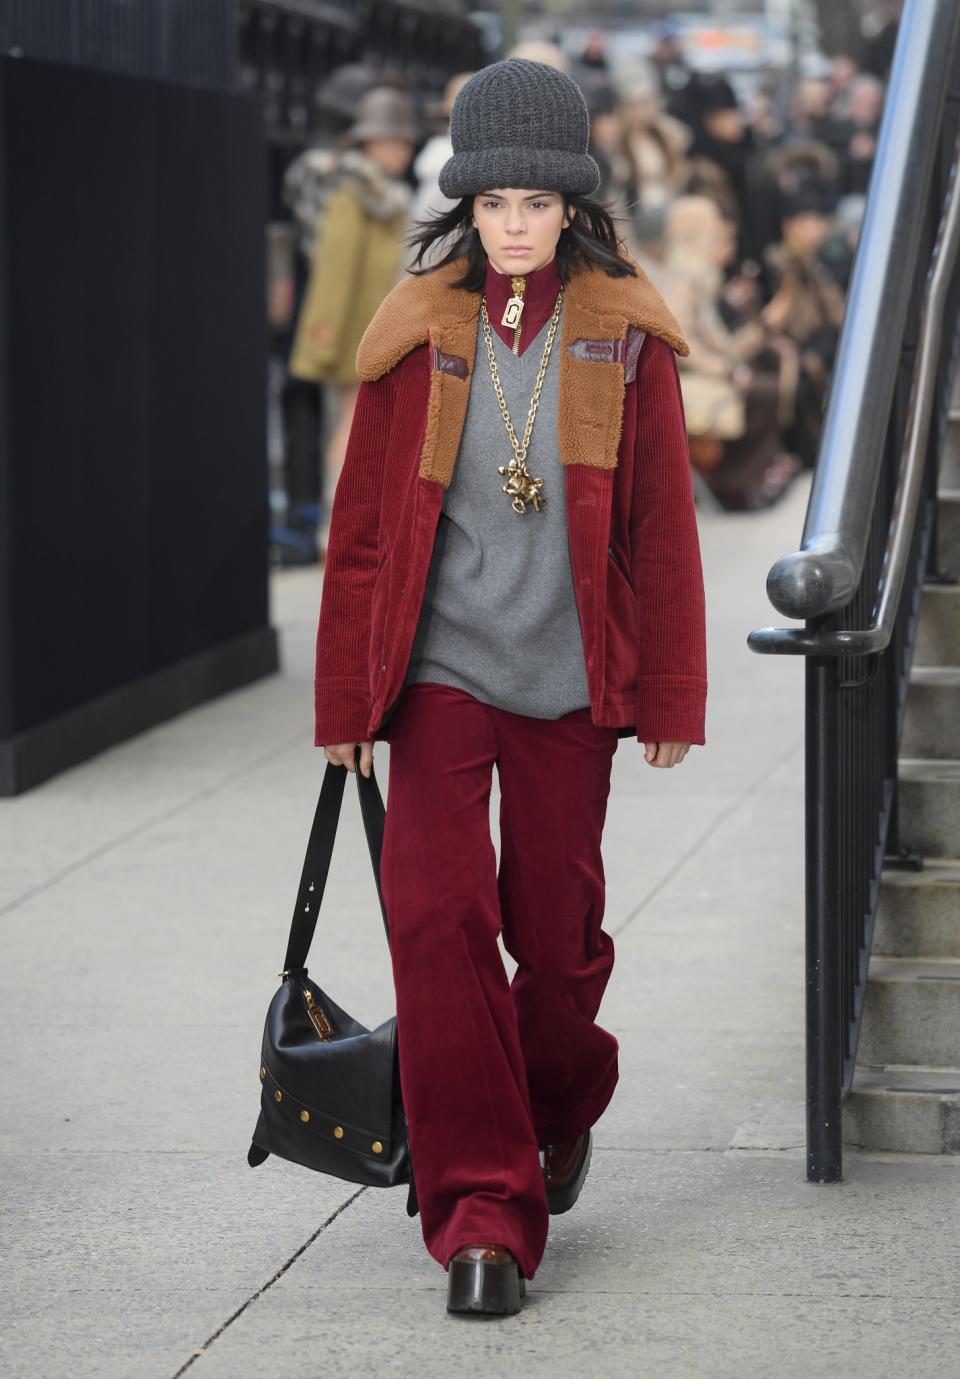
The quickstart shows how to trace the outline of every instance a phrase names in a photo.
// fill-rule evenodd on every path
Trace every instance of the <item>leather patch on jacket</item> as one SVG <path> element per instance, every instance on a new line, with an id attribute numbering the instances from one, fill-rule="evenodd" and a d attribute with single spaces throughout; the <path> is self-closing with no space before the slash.
<path id="1" fill-rule="evenodd" d="M 638 357 L 646 334 L 644 330 L 630 324 L 625 339 L 578 338 L 568 345 L 569 352 L 576 358 L 589 362 L 622 363 L 625 371 L 624 381 L 628 383 L 635 379 Z"/>
<path id="2" fill-rule="evenodd" d="M 466 359 L 460 355 L 444 352 L 434 345 L 432 349 L 432 370 L 447 373 L 465 380 L 468 376 L 468 367 Z"/>
<path id="3" fill-rule="evenodd" d="M 630 323 L 627 328 L 626 342 L 624 356 L 625 384 L 635 380 L 640 351 L 646 336 L 646 331 Z"/>
<path id="4" fill-rule="evenodd" d="M 623 339 L 597 339 L 579 338 L 568 344 L 568 350 L 575 358 L 591 362 L 620 363 L 623 357 L 624 345 Z"/>

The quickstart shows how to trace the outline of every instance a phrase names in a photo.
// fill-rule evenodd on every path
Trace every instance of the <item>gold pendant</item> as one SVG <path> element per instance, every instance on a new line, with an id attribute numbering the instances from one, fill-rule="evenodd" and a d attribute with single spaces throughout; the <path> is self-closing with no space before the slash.
<path id="1" fill-rule="evenodd" d="M 502 491 L 512 497 L 512 508 L 519 514 L 524 514 L 528 502 L 537 513 L 545 503 L 546 499 L 542 492 L 544 481 L 542 477 L 534 478 L 527 469 L 524 459 L 516 455 L 508 466 L 498 466 L 498 472 L 506 477 L 507 481 L 502 487 Z"/>
<path id="2" fill-rule="evenodd" d="M 525 278 L 521 276 L 512 277 L 511 283 L 514 295 L 508 299 L 500 324 L 505 327 L 519 327 L 524 305 L 522 294 L 525 289 Z"/>
<path id="3" fill-rule="evenodd" d="M 520 321 L 524 305 L 523 301 L 520 297 L 514 296 L 508 299 L 501 321 L 501 325 L 505 327 L 516 327 Z"/>

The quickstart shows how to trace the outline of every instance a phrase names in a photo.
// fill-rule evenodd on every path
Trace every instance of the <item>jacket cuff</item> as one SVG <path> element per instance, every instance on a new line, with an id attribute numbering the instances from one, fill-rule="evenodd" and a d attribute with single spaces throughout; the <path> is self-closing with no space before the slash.
<path id="1" fill-rule="evenodd" d="M 670 676 L 657 676 L 640 682 L 637 692 L 635 717 L 637 740 L 641 742 L 666 741 L 705 745 L 705 721 L 707 681 L 696 677 Z"/>
<path id="2" fill-rule="evenodd" d="M 348 742 L 359 742 L 367 739 L 372 706 L 367 680 L 363 677 L 326 677 L 315 680 L 315 725 L 314 746 L 320 746 Z"/>

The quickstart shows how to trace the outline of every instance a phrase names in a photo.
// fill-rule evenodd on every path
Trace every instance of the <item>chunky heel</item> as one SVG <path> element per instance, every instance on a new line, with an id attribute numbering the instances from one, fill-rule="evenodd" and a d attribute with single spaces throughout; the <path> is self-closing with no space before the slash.
<path id="1" fill-rule="evenodd" d="M 447 1311 L 453 1313 L 469 1313 L 495 1315 L 510 1315 L 519 1312 L 522 1298 L 525 1294 L 525 1281 L 520 1276 L 516 1261 L 506 1249 L 494 1246 L 469 1246 L 459 1251 L 449 1260 Z"/>
<path id="2" fill-rule="evenodd" d="M 578 1199 L 589 1169 L 592 1153 L 592 1133 L 588 1131 L 573 1140 L 550 1146 L 545 1150 L 544 1176 L 549 1213 L 553 1215 L 568 1212 Z"/>

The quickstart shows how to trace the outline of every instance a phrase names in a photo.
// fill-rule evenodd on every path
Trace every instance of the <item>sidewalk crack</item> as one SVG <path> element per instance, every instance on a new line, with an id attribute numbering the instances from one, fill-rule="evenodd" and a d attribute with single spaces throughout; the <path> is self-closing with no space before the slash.
<path id="1" fill-rule="evenodd" d="M 0 906 L 0 917 L 10 914 L 41 894 L 54 888 L 62 881 L 159 824 L 166 822 L 187 811 L 198 803 L 211 797 L 275 760 L 277 755 L 292 749 L 303 742 L 303 731 L 299 732 L 272 745 L 269 750 L 166 808 L 144 819 L 125 831 L 105 841 L 64 865 L 50 876 Z"/>
<path id="2" fill-rule="evenodd" d="M 179 1379 L 194 1364 L 195 1360 L 202 1357 L 231 1324 L 237 1320 L 247 1308 L 277 1282 L 303 1253 L 315 1242 L 317 1238 L 368 1189 L 363 1185 L 329 1215 L 313 1233 L 266 1282 L 241 1304 L 202 1345 L 196 1348 L 191 1356 L 174 1374 L 173 1379 Z"/>

